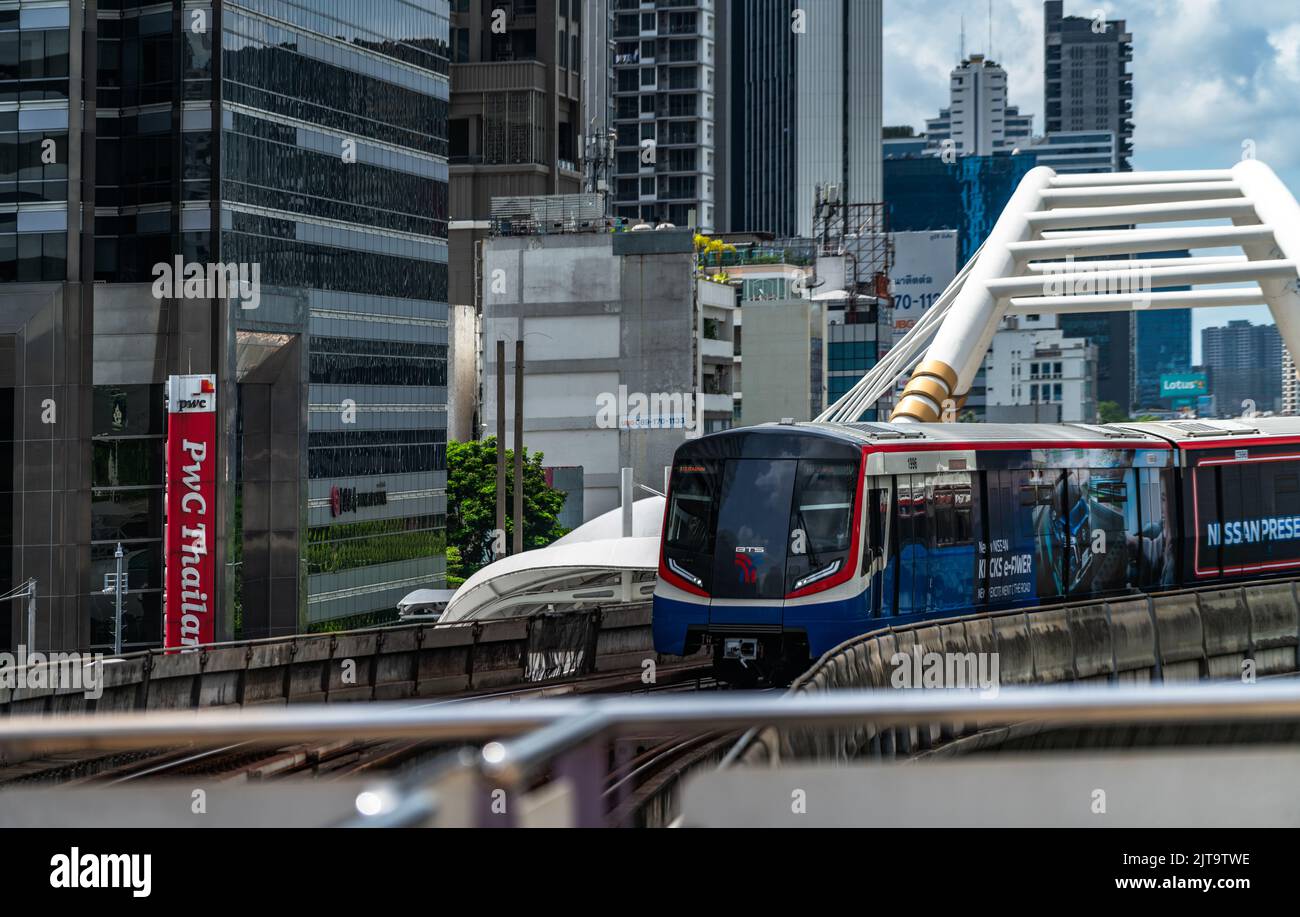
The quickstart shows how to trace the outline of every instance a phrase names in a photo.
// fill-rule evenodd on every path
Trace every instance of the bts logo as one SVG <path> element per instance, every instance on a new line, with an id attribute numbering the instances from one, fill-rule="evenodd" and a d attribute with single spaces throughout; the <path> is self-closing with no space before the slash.
<path id="1" fill-rule="evenodd" d="M 742 584 L 749 585 L 755 584 L 757 580 L 756 561 L 756 555 L 764 554 L 764 547 L 737 547 L 734 556 L 734 563 L 738 567 L 739 579 Z"/>

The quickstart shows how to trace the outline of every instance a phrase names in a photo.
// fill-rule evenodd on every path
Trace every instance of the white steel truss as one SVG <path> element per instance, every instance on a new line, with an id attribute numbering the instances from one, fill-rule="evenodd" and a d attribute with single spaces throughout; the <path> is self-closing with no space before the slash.
<path id="1" fill-rule="evenodd" d="M 911 377 L 890 418 L 897 422 L 930 422 L 951 418 L 963 404 L 999 324 L 1006 314 L 1117 311 L 1267 304 L 1288 352 L 1300 354 L 1300 204 L 1266 164 L 1248 159 L 1227 170 L 1105 173 L 1058 175 L 1049 167 L 1036 167 L 1024 176 L 982 247 L 910 331 L 857 384 L 819 416 L 817 421 L 854 422 L 894 389 L 895 383 L 910 371 Z M 1214 250 L 1201 256 L 1109 260 L 1104 257 L 1159 254 Z"/>

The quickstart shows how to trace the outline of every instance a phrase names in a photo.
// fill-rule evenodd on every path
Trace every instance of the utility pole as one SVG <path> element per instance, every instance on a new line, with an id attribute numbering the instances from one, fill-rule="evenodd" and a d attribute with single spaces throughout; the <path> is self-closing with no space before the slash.
<path id="1" fill-rule="evenodd" d="M 514 457 L 514 505 L 513 509 L 514 525 L 513 552 L 517 554 L 523 552 L 524 521 L 523 516 L 523 494 L 524 490 L 523 467 L 524 445 L 523 441 L 524 397 L 524 344 L 522 338 L 516 341 L 515 352 Z"/>
<path id="2" fill-rule="evenodd" d="M 124 553 L 122 544 L 118 541 L 115 553 L 116 568 L 114 585 L 115 593 L 115 619 L 114 642 L 114 655 L 119 657 L 122 653 L 123 633 L 123 607 Z"/>
<path id="3" fill-rule="evenodd" d="M 36 619 L 36 604 L 37 582 L 34 577 L 28 580 L 29 587 L 27 617 L 27 638 L 29 654 L 36 651 L 35 635 Z"/>
<path id="4" fill-rule="evenodd" d="M 493 538 L 494 550 L 494 560 L 505 555 L 504 533 L 506 526 L 506 483 L 505 442 L 506 434 L 505 413 L 506 409 L 505 360 L 505 341 L 500 339 L 496 342 L 497 398 L 497 433 L 496 437 L 497 455 L 496 500 L 496 528 L 498 536 Z M 496 553 L 496 544 L 501 544 L 501 553 Z"/>

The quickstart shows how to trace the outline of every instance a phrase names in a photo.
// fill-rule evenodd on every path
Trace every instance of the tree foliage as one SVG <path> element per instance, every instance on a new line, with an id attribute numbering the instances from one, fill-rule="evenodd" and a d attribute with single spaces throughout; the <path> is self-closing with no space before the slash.
<path id="1" fill-rule="evenodd" d="M 447 552 L 449 586 L 453 578 L 466 578 L 492 560 L 493 532 L 496 527 L 496 438 L 490 437 L 483 440 L 448 444 L 448 481 Z M 557 518 L 565 500 L 565 493 L 547 485 L 542 464 L 543 454 L 524 449 L 523 549 L 529 550 L 546 546 L 565 533 Z M 513 550 L 514 450 L 506 450 L 507 481 L 506 506 L 506 553 Z"/>
<path id="2" fill-rule="evenodd" d="M 1115 401 L 1102 401 L 1098 403 L 1098 414 L 1099 422 L 1103 424 L 1114 423 L 1121 423 L 1129 420 L 1128 414 Z"/>

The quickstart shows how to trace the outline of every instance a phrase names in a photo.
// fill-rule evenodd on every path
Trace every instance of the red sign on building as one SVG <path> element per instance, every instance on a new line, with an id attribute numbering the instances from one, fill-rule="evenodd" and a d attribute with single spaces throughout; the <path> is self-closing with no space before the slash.
<path id="1" fill-rule="evenodd" d="M 214 642 L 215 566 L 214 553 L 216 502 L 216 378 L 212 375 L 180 375 L 169 377 L 167 389 L 168 425 L 166 456 L 166 496 L 164 646 L 172 649 Z"/>

